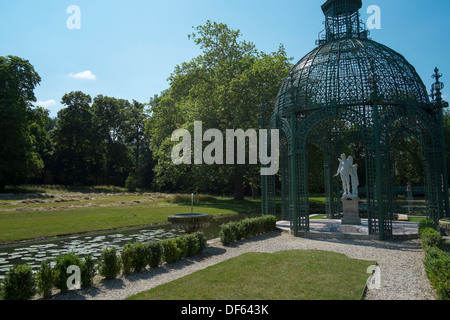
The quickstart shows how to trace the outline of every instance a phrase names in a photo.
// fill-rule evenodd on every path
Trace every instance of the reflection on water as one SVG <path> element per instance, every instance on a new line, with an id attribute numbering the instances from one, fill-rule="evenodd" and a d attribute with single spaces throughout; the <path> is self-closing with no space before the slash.
<path id="1" fill-rule="evenodd" d="M 99 257 L 103 249 L 115 247 L 120 252 L 121 248 L 127 243 L 160 241 L 169 238 L 173 238 L 186 233 L 175 229 L 170 224 L 143 227 L 124 230 L 120 230 L 105 232 L 99 232 L 41 241 L 33 241 L 23 242 L 11 245 L 6 245 L 0 246 L 0 279 L 2 279 L 13 265 L 26 264 L 30 265 L 35 273 L 38 270 L 41 263 L 45 260 L 53 261 L 58 255 L 65 254 L 73 251 L 82 256 L 87 254 L 91 254 L 95 257 Z M 260 216 L 260 214 L 240 214 L 213 219 L 210 226 L 202 230 L 208 239 L 217 238 L 219 235 L 220 225 L 234 220 L 235 221 L 250 217 Z"/>

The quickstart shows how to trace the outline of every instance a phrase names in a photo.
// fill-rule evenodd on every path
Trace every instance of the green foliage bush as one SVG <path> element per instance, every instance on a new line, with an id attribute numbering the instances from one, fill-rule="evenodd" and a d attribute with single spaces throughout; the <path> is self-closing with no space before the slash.
<path id="1" fill-rule="evenodd" d="M 188 249 L 187 241 L 185 236 L 179 236 L 174 239 L 178 248 L 180 249 L 180 254 L 179 259 L 181 259 L 187 257 Z"/>
<path id="2" fill-rule="evenodd" d="M 148 244 L 140 243 L 135 243 L 133 246 L 133 254 L 132 265 L 133 269 L 137 272 L 142 270 L 145 269 L 149 261 L 150 251 L 149 253 L 149 248 Z"/>
<path id="3" fill-rule="evenodd" d="M 37 287 L 37 292 L 42 295 L 44 299 L 50 298 L 52 294 L 52 290 L 55 285 L 56 279 L 56 274 L 54 270 L 51 266 L 50 261 L 45 261 L 41 263 L 40 268 L 36 275 Z"/>
<path id="4" fill-rule="evenodd" d="M 420 223 L 419 227 L 420 243 L 425 252 L 424 266 L 430 282 L 435 289 L 440 300 L 450 300 L 450 253 L 446 252 L 442 250 L 444 242 L 442 235 L 438 232 L 434 221 L 428 219 Z"/>
<path id="5" fill-rule="evenodd" d="M 426 254 L 424 262 L 425 269 L 430 282 L 436 290 L 439 300 L 450 300 L 450 254 L 442 250 L 437 247 L 428 247 L 425 252 Z"/>
<path id="6" fill-rule="evenodd" d="M 137 188 L 137 184 L 136 180 L 132 174 L 130 174 L 126 180 L 125 183 L 125 188 L 126 188 L 128 192 L 135 192 Z"/>
<path id="7" fill-rule="evenodd" d="M 189 234 L 185 236 L 187 251 L 186 256 L 189 257 L 195 256 L 199 251 L 200 246 L 198 237 L 194 234 Z"/>
<path id="8" fill-rule="evenodd" d="M 68 291 L 67 283 L 68 277 L 67 270 L 71 265 L 80 267 L 80 271 L 82 268 L 82 261 L 80 257 L 74 252 L 70 252 L 65 255 L 59 255 L 55 260 L 56 263 L 54 267 L 55 272 L 56 276 L 55 286 L 63 293 Z"/>
<path id="9" fill-rule="evenodd" d="M 99 264 L 99 271 L 100 275 L 104 277 L 106 280 L 110 280 L 115 279 L 119 275 L 121 268 L 121 263 L 120 258 L 117 253 L 117 248 L 105 248 L 101 253 Z"/>
<path id="10" fill-rule="evenodd" d="M 3 300 L 30 300 L 36 293 L 36 281 L 32 271 L 31 267 L 27 265 L 17 265 L 12 267 L 11 267 L 5 278 L 3 279 L 2 284 Z"/>
<path id="11" fill-rule="evenodd" d="M 206 236 L 203 231 L 199 231 L 192 234 L 193 235 L 198 239 L 198 243 L 199 247 L 198 252 L 199 253 L 203 252 L 206 248 L 207 246 L 207 240 Z"/>
<path id="12" fill-rule="evenodd" d="M 166 239 L 161 242 L 163 249 L 163 257 L 164 261 L 170 264 L 175 262 L 179 260 L 181 256 L 182 252 L 182 251 L 177 245 L 177 241 L 174 239 Z"/>
<path id="13" fill-rule="evenodd" d="M 420 235 L 420 241 L 422 248 L 426 249 L 426 248 L 435 246 L 439 248 L 441 248 L 444 242 L 442 235 L 437 231 L 437 230 L 429 228 L 425 228 L 421 230 Z"/>
<path id="14" fill-rule="evenodd" d="M 221 241 L 224 245 L 228 245 L 236 241 L 235 235 L 233 231 L 233 228 L 228 224 L 223 224 L 222 226 L 221 224 L 219 235 Z"/>
<path id="15" fill-rule="evenodd" d="M 253 236 L 274 231 L 276 227 L 276 223 L 277 221 L 275 216 L 264 216 L 262 217 L 253 218 L 249 218 L 239 221 L 235 221 L 224 224 L 221 227 L 219 234 L 221 241 L 225 246 L 239 240 Z"/>
<path id="16" fill-rule="evenodd" d="M 234 235 L 235 241 L 239 241 L 244 238 L 247 237 L 247 233 L 244 224 L 240 221 L 233 221 L 235 222 L 231 222 L 228 224 L 232 230 L 232 231 Z"/>
<path id="17" fill-rule="evenodd" d="M 134 253 L 134 249 L 132 244 L 130 243 L 126 243 L 122 248 L 120 255 L 122 273 L 126 275 L 131 273 L 132 272 L 133 264 L 132 262 Z"/>
<path id="18" fill-rule="evenodd" d="M 157 268 L 161 264 L 163 253 L 163 248 L 160 242 L 152 242 L 148 244 L 149 250 L 149 259 L 148 263 L 151 268 Z"/>
<path id="19" fill-rule="evenodd" d="M 70 275 L 66 273 L 69 267 L 74 265 L 80 267 L 81 275 L 81 287 L 83 288 L 91 286 L 98 269 L 100 275 L 107 280 L 115 279 L 119 275 L 121 270 L 125 274 L 144 269 L 148 266 L 152 268 L 159 267 L 162 262 L 173 263 L 184 257 L 190 257 L 202 252 L 207 246 L 207 239 L 203 231 L 177 237 L 158 242 L 125 244 L 119 256 L 116 248 L 107 248 L 102 251 L 97 267 L 97 262 L 92 255 L 86 255 L 83 259 L 74 252 L 58 256 L 55 260 L 55 267 L 51 267 L 50 261 L 44 261 L 35 277 L 28 266 L 19 266 L 13 267 L 4 280 L 0 282 L 0 296 L 7 300 L 20 300 L 29 299 L 36 293 L 42 294 L 44 299 L 50 298 L 54 287 L 58 288 L 62 292 L 68 292 L 67 281 Z"/>
<path id="20" fill-rule="evenodd" d="M 421 220 L 419 224 L 419 233 L 420 233 L 424 230 L 429 228 L 432 229 L 437 230 L 436 223 L 431 219 L 427 219 Z"/>
<path id="21" fill-rule="evenodd" d="M 151 253 L 151 249 L 149 244 L 139 242 L 133 244 L 129 243 L 125 245 L 122 249 L 120 258 L 121 256 L 122 274 L 129 274 L 133 271 L 137 272 L 142 270 L 146 268 L 150 263 L 151 258 L 152 260 Z"/>
<path id="22" fill-rule="evenodd" d="M 96 261 L 90 253 L 83 258 L 82 266 L 80 267 L 81 275 L 81 288 L 85 288 L 93 285 L 93 280 L 97 272 L 97 270 Z"/>

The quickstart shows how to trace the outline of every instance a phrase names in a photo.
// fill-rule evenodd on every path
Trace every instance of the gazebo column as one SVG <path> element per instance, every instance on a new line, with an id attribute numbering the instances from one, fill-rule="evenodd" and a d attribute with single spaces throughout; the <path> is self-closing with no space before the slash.
<path id="1" fill-rule="evenodd" d="M 290 203 L 291 229 L 294 235 L 298 236 L 300 231 L 309 231 L 309 204 L 307 182 L 308 177 L 307 172 L 307 167 L 306 150 L 298 149 L 290 155 Z"/>
<path id="2" fill-rule="evenodd" d="M 282 220 L 290 221 L 289 202 L 290 197 L 289 188 L 290 188 L 289 181 L 290 181 L 289 174 L 289 159 L 288 155 L 287 150 L 282 150 L 280 157 L 280 163 L 281 185 L 281 208 Z"/>
<path id="3" fill-rule="evenodd" d="M 439 188 L 440 201 L 438 218 L 441 219 L 441 218 L 450 217 L 449 198 L 449 192 L 447 164 L 445 136 L 443 121 L 443 108 L 448 108 L 448 103 L 443 100 L 441 91 L 444 87 L 443 83 L 439 81 L 442 76 L 437 67 L 434 69 L 434 73 L 432 77 L 436 79 L 435 83 L 432 86 L 432 95 L 435 104 L 438 109 L 437 112 L 437 122 L 439 129 L 439 134 L 440 138 L 439 140 L 440 154 L 436 158 L 440 160 L 439 173 L 439 183 L 436 187 Z"/>
<path id="4" fill-rule="evenodd" d="M 392 235 L 392 208 L 390 207 L 391 199 L 391 178 L 389 160 L 389 147 L 381 142 L 379 112 L 379 108 L 377 100 L 375 98 L 372 109 L 373 113 L 373 131 L 374 143 L 372 151 L 374 154 L 374 164 L 375 170 L 370 170 L 369 175 L 372 175 L 371 180 L 375 182 L 375 187 L 372 194 L 373 198 L 369 203 L 369 207 L 373 207 L 375 204 L 375 213 L 373 208 L 369 208 L 369 234 L 377 234 L 380 236 L 380 240 L 384 240 L 388 238 Z M 377 226 L 373 225 L 375 221 L 370 215 L 371 214 L 376 213 Z"/>

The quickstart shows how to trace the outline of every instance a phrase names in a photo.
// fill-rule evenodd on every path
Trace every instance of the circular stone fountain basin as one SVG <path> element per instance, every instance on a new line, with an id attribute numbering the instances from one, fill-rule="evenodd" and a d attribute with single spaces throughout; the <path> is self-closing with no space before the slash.
<path id="1" fill-rule="evenodd" d="M 207 214 L 198 214 L 192 213 L 194 214 L 178 214 L 172 215 L 168 217 L 168 221 L 171 222 L 173 227 L 179 230 L 183 230 L 187 233 L 192 233 L 209 226 L 212 217 Z"/>

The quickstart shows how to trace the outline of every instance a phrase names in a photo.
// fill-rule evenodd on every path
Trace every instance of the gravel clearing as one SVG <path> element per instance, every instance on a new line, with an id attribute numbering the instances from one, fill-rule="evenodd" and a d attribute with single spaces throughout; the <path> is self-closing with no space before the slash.
<path id="1" fill-rule="evenodd" d="M 207 267 L 248 252 L 265 252 L 270 253 L 288 250 L 321 250 L 342 253 L 354 259 L 377 261 L 380 270 L 381 288 L 377 289 L 366 290 L 365 300 L 435 300 L 436 296 L 425 273 L 423 265 L 424 254 L 418 240 L 385 242 L 373 240 L 297 238 L 283 232 L 275 232 L 269 234 L 241 241 L 229 246 L 223 246 L 218 239 L 209 241 L 209 245 L 201 255 L 172 264 L 153 269 L 149 269 L 113 280 L 106 281 L 101 278 L 95 278 L 95 286 L 82 290 L 70 291 L 64 294 L 58 293 L 53 296 L 52 300 L 122 300 L 134 294 L 151 289 L 157 286 L 177 279 Z"/>

